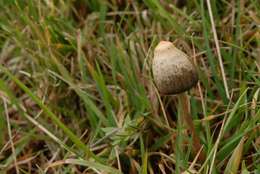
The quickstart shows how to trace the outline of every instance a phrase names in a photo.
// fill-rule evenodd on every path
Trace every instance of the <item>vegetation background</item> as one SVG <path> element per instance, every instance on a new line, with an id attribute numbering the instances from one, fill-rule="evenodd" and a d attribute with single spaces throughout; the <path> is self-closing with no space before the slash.
<path id="1" fill-rule="evenodd" d="M 260 81 L 260 0 L 192 0 L 188 1 L 158 0 L 54 0 L 0 0 L 0 155 L 0 173 L 130 173 L 153 174 L 184 173 L 244 173 L 260 173 L 260 105 L 259 101 Z M 180 121 L 183 111 L 175 96 L 160 96 L 152 80 L 151 63 L 153 56 L 153 49 L 160 40 L 169 40 L 190 56 L 197 66 L 200 80 L 196 87 L 188 92 L 189 103 L 186 108 L 193 120 L 196 134 L 200 137 L 201 151 L 194 152 L 192 136 L 187 126 Z"/>

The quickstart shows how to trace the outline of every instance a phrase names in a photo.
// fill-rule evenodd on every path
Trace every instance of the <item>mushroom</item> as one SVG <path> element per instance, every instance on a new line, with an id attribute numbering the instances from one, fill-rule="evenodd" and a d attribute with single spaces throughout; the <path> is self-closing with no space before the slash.
<path id="1" fill-rule="evenodd" d="M 152 68 L 155 82 L 158 89 L 161 94 L 167 94 L 169 95 L 181 93 L 190 89 L 197 83 L 198 79 L 198 75 L 194 66 L 191 62 L 186 54 L 180 50 L 175 47 L 171 42 L 165 41 L 161 41 L 156 47 L 154 52 L 154 56 Z"/>
<path id="2" fill-rule="evenodd" d="M 193 140 L 194 150 L 198 153 L 201 147 L 199 138 L 196 134 L 194 125 L 191 117 L 189 111 L 188 105 L 189 103 L 187 94 L 184 93 L 194 86 L 195 86 L 198 81 L 198 74 L 194 65 L 189 59 L 187 55 L 183 52 L 175 47 L 171 42 L 165 41 L 161 41 L 156 47 L 154 51 L 154 57 L 152 65 L 152 69 L 155 83 L 157 87 L 160 94 L 165 95 L 171 95 L 178 94 L 179 103 L 181 104 L 181 121 L 185 121 L 188 127 L 192 134 Z"/>

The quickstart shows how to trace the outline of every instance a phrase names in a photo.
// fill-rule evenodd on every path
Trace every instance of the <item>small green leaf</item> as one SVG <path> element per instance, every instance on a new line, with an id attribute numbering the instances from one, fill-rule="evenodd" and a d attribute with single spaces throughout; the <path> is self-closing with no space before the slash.
<path id="1" fill-rule="evenodd" d="M 237 174 L 239 169 L 240 163 L 242 162 L 240 162 L 242 157 L 244 144 L 245 140 L 244 136 L 240 141 L 240 142 L 235 149 L 230 159 L 229 160 L 224 172 L 224 174 Z"/>

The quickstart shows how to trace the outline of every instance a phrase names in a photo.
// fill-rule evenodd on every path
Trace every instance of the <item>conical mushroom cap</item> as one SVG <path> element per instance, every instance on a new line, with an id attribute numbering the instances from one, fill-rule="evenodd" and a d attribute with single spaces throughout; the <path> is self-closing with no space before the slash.
<path id="1" fill-rule="evenodd" d="M 156 47 L 154 53 L 154 57 L 152 65 L 153 74 L 155 83 L 158 89 L 161 94 L 165 94 L 167 95 L 180 93 L 190 89 L 197 83 L 198 79 L 198 75 L 196 70 L 193 64 L 185 53 L 175 47 L 171 42 L 165 41 L 161 41 Z"/>

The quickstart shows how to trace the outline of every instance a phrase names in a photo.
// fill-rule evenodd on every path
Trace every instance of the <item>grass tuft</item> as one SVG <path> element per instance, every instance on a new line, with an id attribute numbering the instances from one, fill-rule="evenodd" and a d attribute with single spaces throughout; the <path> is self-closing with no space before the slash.
<path id="1" fill-rule="evenodd" d="M 47 1 L 30 0 L 26 1 L 10 0 L 1 0 L 0 5 L 0 157 L 0 172 L 5 173 L 180 173 L 260 173 L 260 131 L 259 127 L 260 113 L 260 82 L 259 78 L 260 68 L 260 6 L 257 0 L 230 1 L 184 1 L 156 0 L 132 1 L 108 0 L 71 1 L 67 0 Z M 199 74 L 199 83 L 187 93 L 187 106 L 181 108 L 177 96 L 160 96 L 153 81 L 151 66 L 154 48 L 160 40 L 171 40 L 174 45 L 188 54 L 196 66 Z M 191 116 L 195 127 L 194 132 L 180 120 L 186 112 Z M 198 136 L 202 149 L 194 149 L 192 134 Z"/>

